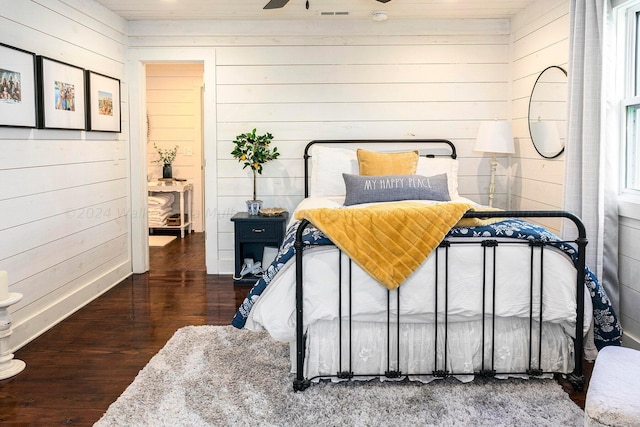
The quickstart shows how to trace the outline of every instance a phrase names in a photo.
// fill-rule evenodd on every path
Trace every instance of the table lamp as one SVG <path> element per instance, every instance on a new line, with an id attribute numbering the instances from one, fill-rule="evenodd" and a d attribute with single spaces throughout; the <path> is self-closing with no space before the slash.
<path id="1" fill-rule="evenodd" d="M 511 124 L 509 121 L 501 121 L 496 120 L 492 121 L 484 121 L 480 124 L 474 148 L 474 151 L 491 153 L 491 163 L 489 193 L 489 206 L 493 207 L 493 202 L 495 190 L 495 175 L 497 164 L 496 153 L 510 154 L 515 152 Z"/>

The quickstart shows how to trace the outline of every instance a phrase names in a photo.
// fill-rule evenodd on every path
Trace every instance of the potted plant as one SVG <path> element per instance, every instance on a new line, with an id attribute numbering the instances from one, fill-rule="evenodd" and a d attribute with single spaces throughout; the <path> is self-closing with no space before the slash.
<path id="1" fill-rule="evenodd" d="M 165 149 L 159 148 L 154 142 L 154 147 L 158 153 L 159 158 L 152 162 L 163 164 L 163 179 L 172 179 L 172 164 L 176 157 L 178 148 L 178 144 L 172 149 Z"/>
<path id="2" fill-rule="evenodd" d="M 247 200 L 247 208 L 250 215 L 257 215 L 262 205 L 262 200 L 257 200 L 256 191 L 257 174 L 262 174 L 264 163 L 277 158 L 280 154 L 274 146 L 272 150 L 269 145 L 274 137 L 268 132 L 263 135 L 256 135 L 256 128 L 252 132 L 238 135 L 234 141 L 235 147 L 231 153 L 239 162 L 243 163 L 243 169 L 248 167 L 252 170 L 253 176 L 253 200 Z"/>

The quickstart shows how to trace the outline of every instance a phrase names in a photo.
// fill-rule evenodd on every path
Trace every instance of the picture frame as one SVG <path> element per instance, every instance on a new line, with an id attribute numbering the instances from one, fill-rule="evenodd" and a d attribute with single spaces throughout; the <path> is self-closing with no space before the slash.
<path id="1" fill-rule="evenodd" d="M 36 55 L 31 52 L 0 43 L 0 126 L 35 128 L 38 123 L 36 63 Z"/>
<path id="2" fill-rule="evenodd" d="M 121 132 L 121 114 L 120 105 L 121 99 L 120 84 L 120 80 L 86 69 L 87 116 L 87 130 L 92 131 L 115 132 Z"/>
<path id="3" fill-rule="evenodd" d="M 86 107 L 85 84 L 85 69 L 43 56 L 37 56 L 39 88 L 38 116 L 39 122 L 39 128 L 54 129 L 86 130 Z"/>

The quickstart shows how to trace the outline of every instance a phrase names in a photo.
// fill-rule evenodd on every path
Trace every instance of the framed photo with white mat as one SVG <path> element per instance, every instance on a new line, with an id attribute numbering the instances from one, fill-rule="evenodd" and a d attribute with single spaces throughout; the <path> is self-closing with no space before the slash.
<path id="1" fill-rule="evenodd" d="M 86 75 L 87 107 L 87 130 L 92 131 L 115 132 L 121 132 L 120 91 L 120 80 L 91 71 L 87 70 Z"/>
<path id="2" fill-rule="evenodd" d="M 37 96 L 36 73 L 36 57 L 33 53 L 0 43 L 0 126 L 22 127 L 35 128 L 37 124 Z"/>
<path id="3" fill-rule="evenodd" d="M 66 63 L 42 56 L 37 57 L 39 84 L 39 128 L 82 130 L 86 130 L 85 91 L 85 76 L 84 69 Z"/>

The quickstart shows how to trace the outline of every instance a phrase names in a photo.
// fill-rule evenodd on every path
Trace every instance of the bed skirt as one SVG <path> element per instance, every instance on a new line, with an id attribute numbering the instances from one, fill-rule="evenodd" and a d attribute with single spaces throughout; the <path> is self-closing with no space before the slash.
<path id="1" fill-rule="evenodd" d="M 396 325 L 392 325 L 390 333 L 387 333 L 387 324 L 372 322 L 352 322 L 352 339 L 349 343 L 349 326 L 347 321 L 342 322 L 342 345 L 340 345 L 340 329 L 337 320 L 317 321 L 307 327 L 305 344 L 304 377 L 314 381 L 324 379 L 341 380 L 339 373 L 345 371 L 362 373 L 352 378 L 366 380 L 377 377 L 386 380 L 385 373 L 391 370 L 400 372 L 398 379 L 408 378 L 427 383 L 440 377 L 432 373 L 445 370 L 463 382 L 473 381 L 474 373 L 490 372 L 498 378 L 516 377 L 526 378 L 529 371 L 534 370 L 546 373 L 571 373 L 574 369 L 574 342 L 561 325 L 547 322 L 543 323 L 542 346 L 539 347 L 539 323 L 520 318 L 497 318 L 494 331 L 489 318 L 485 323 L 485 333 L 481 321 L 457 322 L 448 324 L 445 344 L 445 325 L 438 325 L 437 335 L 433 324 L 413 323 L 401 324 L 399 329 L 400 343 L 398 348 Z M 296 371 L 296 342 L 291 342 L 292 373 Z M 387 362 L 387 350 L 392 355 Z M 495 348 L 492 352 L 492 334 Z M 400 364 L 398 365 L 398 349 L 400 353 Z M 447 363 L 444 367 L 445 350 Z"/>

